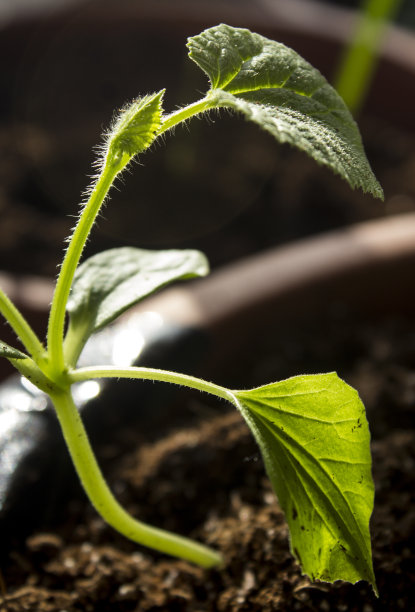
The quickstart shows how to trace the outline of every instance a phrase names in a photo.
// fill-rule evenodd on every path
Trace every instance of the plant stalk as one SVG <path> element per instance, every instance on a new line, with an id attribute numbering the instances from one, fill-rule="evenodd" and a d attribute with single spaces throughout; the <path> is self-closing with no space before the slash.
<path id="1" fill-rule="evenodd" d="M 163 119 L 162 124 L 157 134 L 160 135 L 176 126 L 197 115 L 217 107 L 218 105 L 215 97 L 208 93 L 207 96 L 199 100 L 168 115 Z"/>
<path id="2" fill-rule="evenodd" d="M 69 391 L 51 395 L 69 452 L 84 489 L 91 502 L 97 511 L 107 523 L 128 538 L 140 544 L 170 555 L 187 560 L 206 568 L 213 567 L 222 564 L 222 558 L 219 553 L 203 545 L 184 537 L 145 524 L 135 519 L 124 510 L 113 496 L 101 472 L 91 447 L 82 421 Z"/>
<path id="3" fill-rule="evenodd" d="M 109 366 L 96 366 L 76 369 L 68 373 L 68 378 L 71 383 L 89 380 L 99 378 L 119 378 L 148 380 L 166 382 L 187 387 L 211 394 L 234 403 L 235 399 L 231 391 L 226 388 L 204 380 L 191 376 L 170 371 L 150 368 L 138 367 L 133 366 L 125 368 L 120 368 Z"/>
<path id="4" fill-rule="evenodd" d="M 0 312 L 10 325 L 26 349 L 34 360 L 40 364 L 45 360 L 46 356 L 45 348 L 29 324 L 17 308 L 11 301 L 4 292 L 0 288 Z"/>
<path id="5" fill-rule="evenodd" d="M 105 160 L 101 173 L 84 208 L 70 240 L 62 265 L 55 289 L 52 302 L 48 326 L 47 340 L 49 357 L 49 367 L 51 375 L 60 375 L 65 369 L 63 342 L 66 306 L 75 272 L 87 239 L 97 215 L 113 183 L 116 176 L 125 166 L 125 160 L 121 157 L 117 159 L 113 157 Z M 164 118 L 158 136 L 180 123 L 217 105 L 213 97 L 208 96 L 201 100 L 172 113 Z"/>
<path id="6" fill-rule="evenodd" d="M 340 95 L 344 100 L 351 111 L 355 114 L 360 110 L 370 86 L 377 62 L 379 49 L 388 22 L 394 17 L 398 10 L 402 0 L 364 0 L 361 10 L 357 18 L 357 23 L 338 70 L 334 85 Z"/>
<path id="7" fill-rule="evenodd" d="M 63 341 L 66 306 L 74 275 L 91 229 L 99 211 L 117 174 L 123 167 L 121 163 L 105 163 L 101 173 L 84 208 L 70 240 L 69 245 L 64 258 L 56 285 L 52 302 L 49 319 L 47 339 L 51 372 L 59 375 L 65 368 L 63 350 Z"/>

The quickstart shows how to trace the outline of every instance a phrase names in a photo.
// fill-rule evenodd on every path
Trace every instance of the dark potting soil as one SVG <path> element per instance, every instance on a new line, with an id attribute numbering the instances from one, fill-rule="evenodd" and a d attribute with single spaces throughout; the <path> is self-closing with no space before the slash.
<path id="1" fill-rule="evenodd" d="M 256 444 L 239 414 L 222 403 L 216 404 L 204 396 L 186 393 L 175 399 L 171 422 L 143 426 L 134 438 L 129 431 L 128 453 L 111 442 L 97 450 L 112 488 L 129 511 L 142 520 L 195 537 L 222 551 L 226 561 L 224 569 L 206 571 L 182 561 L 171 559 L 141 548 L 114 533 L 83 499 L 73 500 L 58 518 L 53 531 L 33 534 L 13 547 L 3 568 L 3 609 L 12 612 L 31 610 L 40 612 L 121 611 L 193 611 L 356 610 L 369 611 L 411 610 L 415 593 L 415 435 L 413 412 L 415 397 L 415 331 L 411 321 L 387 321 L 355 324 L 352 319 L 335 317 L 320 327 L 317 322 L 279 338 L 278 351 L 263 351 L 262 357 L 249 364 L 249 374 L 239 373 L 240 380 L 254 385 L 298 373 L 337 369 L 341 376 L 358 388 L 366 405 L 373 438 L 373 470 L 376 488 L 376 505 L 371 524 L 374 565 L 380 596 L 378 600 L 364 581 L 355 585 L 338 582 L 333 585 L 309 582 L 290 553 L 287 526 L 267 478 Z M 186 419 L 188 425 L 180 428 L 174 422 L 182 423 Z"/>

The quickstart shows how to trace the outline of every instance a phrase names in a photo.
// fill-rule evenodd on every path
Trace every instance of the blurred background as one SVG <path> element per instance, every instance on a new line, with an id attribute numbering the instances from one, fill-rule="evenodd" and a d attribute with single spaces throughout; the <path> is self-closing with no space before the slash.
<path id="1" fill-rule="evenodd" d="M 54 276 L 63 251 L 62 241 L 68 235 L 93 170 L 95 150 L 116 109 L 136 96 L 166 88 L 165 107 L 167 112 L 196 99 L 207 90 L 207 77 L 187 58 L 186 38 L 221 22 L 248 28 L 292 46 L 332 80 L 355 21 L 357 1 L 317 2 L 310 0 L 95 0 L 0 0 L 0 215 L 0 270 Z M 369 158 L 387 194 L 385 204 L 357 192 L 298 152 L 274 142 L 271 137 L 241 119 L 224 113 L 193 121 L 142 156 L 118 184 L 93 233 L 87 254 L 125 244 L 146 248 L 195 247 L 205 251 L 214 267 L 275 245 L 368 218 L 415 209 L 415 171 L 414 116 L 415 80 L 414 1 L 402 2 L 398 16 L 399 30 L 386 35 L 382 55 L 388 57 L 377 74 L 359 120 Z"/>

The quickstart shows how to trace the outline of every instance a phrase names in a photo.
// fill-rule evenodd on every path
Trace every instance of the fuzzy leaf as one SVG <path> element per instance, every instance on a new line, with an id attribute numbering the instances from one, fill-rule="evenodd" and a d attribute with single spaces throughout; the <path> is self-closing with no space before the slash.
<path id="1" fill-rule="evenodd" d="M 248 119 L 258 124 L 282 143 L 288 143 L 304 151 L 319 163 L 325 165 L 348 181 L 352 187 L 359 187 L 382 199 L 383 192 L 372 171 L 364 151 L 358 127 L 342 99 L 319 72 L 290 48 L 245 29 L 235 28 L 222 24 L 209 29 L 188 40 L 189 56 L 209 77 L 212 89 L 211 94 L 215 98 L 217 107 L 227 107 L 243 114 Z"/>
<path id="2" fill-rule="evenodd" d="M 108 145 L 109 154 L 119 157 L 125 157 L 125 164 L 135 155 L 141 153 L 151 145 L 155 138 L 158 130 L 161 124 L 162 110 L 162 102 L 164 90 L 155 94 L 136 99 L 121 110 L 113 125 L 109 136 Z"/>
<path id="3" fill-rule="evenodd" d="M 374 489 L 371 472 L 370 436 L 364 407 L 356 391 L 345 383 L 334 373 L 320 375 L 300 376 L 251 390 L 234 392 L 242 412 L 253 432 L 261 449 L 267 471 L 289 525 L 291 548 L 305 572 L 313 580 L 332 582 L 339 579 L 354 582 L 364 579 L 376 587 L 372 565 L 369 522 L 373 507 Z"/>
<path id="4" fill-rule="evenodd" d="M 0 340 L 0 357 L 4 357 L 8 359 L 26 359 L 27 355 L 15 348 L 10 346 L 4 342 Z"/>
<path id="5" fill-rule="evenodd" d="M 151 251 L 128 247 L 123 247 L 104 251 L 86 260 L 76 271 L 67 308 L 70 318 L 70 327 L 82 328 L 83 334 L 87 336 L 108 324 L 126 310 L 157 290 L 174 281 L 183 280 L 207 275 L 209 269 L 207 261 L 202 253 L 192 250 L 175 250 Z"/>

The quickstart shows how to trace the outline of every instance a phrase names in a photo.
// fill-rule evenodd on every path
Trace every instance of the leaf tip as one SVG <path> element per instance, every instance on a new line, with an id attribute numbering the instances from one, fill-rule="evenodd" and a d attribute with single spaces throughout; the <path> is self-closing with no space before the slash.
<path id="1" fill-rule="evenodd" d="M 26 354 L 19 350 L 14 347 L 9 346 L 9 345 L 2 341 L 0 341 L 0 356 L 10 360 L 12 359 L 17 360 L 27 359 L 28 357 Z"/>

